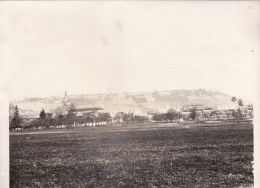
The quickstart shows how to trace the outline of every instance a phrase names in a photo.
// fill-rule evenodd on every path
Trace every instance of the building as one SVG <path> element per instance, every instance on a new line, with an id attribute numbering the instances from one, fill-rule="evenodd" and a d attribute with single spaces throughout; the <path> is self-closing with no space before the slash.
<path id="1" fill-rule="evenodd" d="M 62 105 L 64 106 L 68 106 L 68 108 L 71 104 L 70 100 L 66 91 L 65 90 L 65 94 L 64 97 L 62 101 Z"/>
<path id="2" fill-rule="evenodd" d="M 73 113 L 77 115 L 75 116 L 83 116 L 85 114 L 90 113 L 94 114 L 99 112 L 103 112 L 104 109 L 103 109 L 99 107 L 94 107 L 88 108 L 90 107 L 79 106 L 81 107 L 75 107 L 69 110 Z"/>
<path id="3" fill-rule="evenodd" d="M 62 102 L 61 106 L 56 109 L 56 114 L 63 115 L 67 115 L 72 105 L 72 103 L 71 103 L 67 93 L 66 90 L 62 101 Z"/>
<path id="4" fill-rule="evenodd" d="M 233 103 L 235 104 L 218 104 L 216 108 L 218 110 L 235 110 L 239 108 L 237 107 L 239 107 L 237 103 Z"/>
<path id="5" fill-rule="evenodd" d="M 182 111 L 181 114 L 184 119 L 186 119 L 190 117 L 190 114 L 191 112 L 184 111 L 186 112 Z"/>
<path id="6" fill-rule="evenodd" d="M 196 104 L 192 105 L 186 105 L 181 108 L 181 110 L 184 112 L 188 112 L 192 110 L 190 109 L 194 109 L 194 108 L 199 111 L 202 111 L 206 109 L 207 108 L 203 105 L 199 104 Z"/>
<path id="7" fill-rule="evenodd" d="M 167 113 L 167 111 L 171 108 L 170 105 L 166 105 L 165 108 L 162 108 L 158 110 L 160 113 Z"/>
<path id="8" fill-rule="evenodd" d="M 75 114 L 77 115 L 75 116 L 82 116 L 87 113 L 94 113 L 94 114 L 98 112 L 103 112 L 101 111 L 105 110 L 99 107 L 90 107 L 86 105 L 76 105 L 76 106 L 71 102 L 69 97 L 66 91 L 64 97 L 62 101 L 62 105 L 59 109 L 63 115 L 65 115 L 69 113 L 69 111 Z"/>
<path id="9" fill-rule="evenodd" d="M 145 112 L 139 109 L 137 109 L 133 111 L 133 115 L 143 116 L 147 116 L 147 112 Z"/>

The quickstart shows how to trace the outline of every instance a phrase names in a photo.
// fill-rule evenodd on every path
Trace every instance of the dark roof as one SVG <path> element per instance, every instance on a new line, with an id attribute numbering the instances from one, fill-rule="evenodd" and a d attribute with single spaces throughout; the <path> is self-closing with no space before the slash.
<path id="1" fill-rule="evenodd" d="M 93 107 L 91 108 L 79 108 L 71 109 L 72 112 L 79 112 L 90 111 L 93 112 L 94 111 L 105 110 L 99 107 Z"/>
<path id="2" fill-rule="evenodd" d="M 202 106 L 206 106 L 202 104 L 192 104 L 190 105 L 185 105 L 182 107 L 191 107 Z"/>
<path id="3" fill-rule="evenodd" d="M 22 119 L 25 120 L 29 120 L 38 119 L 38 117 L 28 117 L 30 118 L 26 117 Z"/>

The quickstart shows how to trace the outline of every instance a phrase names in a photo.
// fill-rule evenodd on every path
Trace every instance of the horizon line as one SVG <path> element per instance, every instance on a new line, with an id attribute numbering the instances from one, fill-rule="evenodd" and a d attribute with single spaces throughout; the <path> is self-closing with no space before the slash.
<path id="1" fill-rule="evenodd" d="M 176 91 L 193 91 L 200 90 L 216 92 L 221 93 L 232 96 L 232 95 L 229 94 L 224 92 L 217 89 L 210 89 L 202 88 L 198 88 L 196 89 L 174 89 L 156 90 L 156 89 L 152 91 L 127 91 L 109 92 L 99 92 L 79 93 L 77 94 L 73 93 L 71 94 L 67 91 L 69 90 L 64 90 L 63 94 L 51 95 L 39 97 L 38 96 L 20 97 L 15 97 L 9 100 L 10 101 L 17 101 L 22 100 L 35 98 L 40 99 L 55 97 L 63 97 L 65 92 L 67 92 L 68 96 L 81 95 L 91 95 L 108 94 L 115 94 L 132 93 L 150 93 L 159 92 Z"/>

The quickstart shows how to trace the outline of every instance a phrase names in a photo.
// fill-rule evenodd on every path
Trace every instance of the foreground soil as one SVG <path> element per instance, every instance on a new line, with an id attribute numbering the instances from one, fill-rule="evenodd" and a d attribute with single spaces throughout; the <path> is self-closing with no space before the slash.
<path id="1" fill-rule="evenodd" d="M 238 125 L 218 125 L 202 126 L 198 125 L 165 127 L 143 127 L 127 128 L 123 127 L 117 128 L 81 128 L 24 133 L 10 133 L 10 187 L 18 188 L 19 187 L 249 187 L 253 185 L 252 160 L 253 162 L 253 126 L 249 124 L 240 124 Z"/>

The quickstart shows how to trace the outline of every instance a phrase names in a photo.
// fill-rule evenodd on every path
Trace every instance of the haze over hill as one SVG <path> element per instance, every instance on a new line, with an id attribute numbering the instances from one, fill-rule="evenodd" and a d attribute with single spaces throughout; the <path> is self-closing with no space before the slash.
<path id="1" fill-rule="evenodd" d="M 144 111 L 155 111 L 171 106 L 179 106 L 195 104 L 200 104 L 215 108 L 217 104 L 230 104 L 232 96 L 216 91 L 201 89 L 196 90 L 177 90 L 165 91 L 145 92 L 127 93 L 129 92 L 121 93 L 115 93 L 93 94 L 73 95 L 69 95 L 70 100 L 75 106 L 94 107 L 100 107 L 107 111 L 117 111 L 136 110 L 138 109 Z M 42 108 L 49 112 L 54 112 L 57 107 L 60 106 L 63 98 L 63 96 L 51 96 L 53 97 L 41 98 L 27 98 L 23 100 L 10 101 L 10 103 L 14 105 L 18 105 L 21 114 L 32 117 L 37 117 L 39 113 Z"/>

